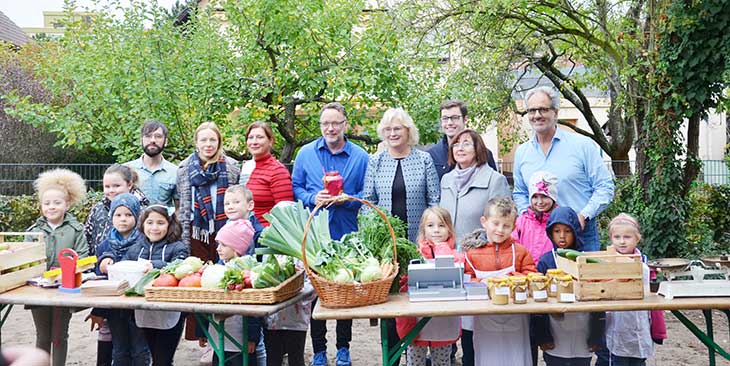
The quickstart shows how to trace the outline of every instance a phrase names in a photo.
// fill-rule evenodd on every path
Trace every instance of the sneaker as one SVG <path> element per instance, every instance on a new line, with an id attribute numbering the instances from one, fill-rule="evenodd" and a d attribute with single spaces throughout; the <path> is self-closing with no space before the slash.
<path id="1" fill-rule="evenodd" d="M 322 352 L 315 353 L 310 364 L 310 366 L 326 366 L 327 364 L 327 356 L 326 351 L 320 351 Z M 339 356 L 339 351 L 338 354 Z"/>
<path id="2" fill-rule="evenodd" d="M 214 353 L 213 349 L 208 345 L 201 357 L 198 363 L 202 366 L 208 366 L 212 365 Z"/>
<path id="3" fill-rule="evenodd" d="M 338 349 L 336 357 L 336 366 L 351 366 L 351 362 L 349 350 L 349 349 L 344 347 Z"/>

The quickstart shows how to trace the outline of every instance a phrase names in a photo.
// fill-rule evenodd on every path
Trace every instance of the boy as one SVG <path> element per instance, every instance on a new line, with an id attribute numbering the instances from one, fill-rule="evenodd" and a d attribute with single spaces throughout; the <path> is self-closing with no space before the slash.
<path id="1" fill-rule="evenodd" d="M 255 255 L 255 249 L 260 247 L 258 240 L 261 233 L 264 227 L 252 213 L 254 206 L 252 192 L 243 185 L 232 185 L 227 190 L 224 197 L 224 211 L 230 222 L 233 221 L 247 218 L 251 223 L 255 232 L 253 238 L 253 245 L 249 245 L 247 252 L 243 255 Z"/>
<path id="2" fill-rule="evenodd" d="M 605 323 L 605 313 L 599 312 L 592 313 L 573 313 L 549 315 L 543 314 L 533 316 L 531 320 L 531 328 L 534 341 L 543 351 L 543 355 L 547 366 L 558 365 L 569 365 L 586 366 L 590 365 L 592 353 L 598 350 L 603 342 Z M 553 250 L 542 255 L 537 266 L 539 272 L 546 273 L 548 269 L 556 268 L 555 255 L 555 249 L 572 249 L 583 251 L 584 247 L 580 235 L 580 225 L 578 217 L 574 210 L 568 207 L 557 207 L 551 213 L 547 223 L 546 231 L 553 244 Z"/>
<path id="3" fill-rule="evenodd" d="M 461 245 L 467 252 L 465 256 L 465 273 L 472 276 L 472 281 L 486 281 L 491 277 L 499 277 L 511 275 L 525 275 L 536 270 L 533 259 L 526 248 L 513 240 L 511 236 L 517 215 L 517 209 L 511 198 L 500 197 L 489 200 L 480 221 L 482 228 L 466 236 Z M 474 317 L 473 343 L 475 352 L 475 364 L 483 366 L 490 365 L 531 365 L 529 333 L 529 315 L 520 314 L 514 315 L 491 315 Z M 465 330 L 462 337 L 469 336 Z"/>

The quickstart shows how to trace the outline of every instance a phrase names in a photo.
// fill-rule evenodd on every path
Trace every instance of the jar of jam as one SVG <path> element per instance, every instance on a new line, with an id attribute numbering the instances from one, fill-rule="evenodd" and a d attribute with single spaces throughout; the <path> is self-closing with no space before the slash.
<path id="1" fill-rule="evenodd" d="M 535 302 L 548 302 L 548 289 L 549 281 L 546 276 L 537 274 L 529 277 L 530 292 Z"/>
<path id="2" fill-rule="evenodd" d="M 331 172 L 326 172 L 322 178 L 324 190 L 326 190 L 330 196 L 336 196 L 342 194 L 344 189 L 344 183 L 343 178 L 338 171 L 329 171 Z"/>
<path id="3" fill-rule="evenodd" d="M 512 298 L 514 304 L 526 304 L 528 295 L 528 286 L 526 277 L 511 277 L 512 291 Z"/>
<path id="4" fill-rule="evenodd" d="M 576 298 L 574 292 L 574 284 L 573 279 L 571 275 L 564 275 L 562 276 L 556 277 L 553 279 L 557 281 L 557 298 L 558 302 L 566 303 L 575 302 Z"/>
<path id="5" fill-rule="evenodd" d="M 494 282 L 494 295 L 492 298 L 492 303 L 496 305 L 505 305 L 509 304 L 510 292 L 511 292 L 510 283 L 507 278 L 497 278 Z"/>
<path id="6" fill-rule="evenodd" d="M 547 274 L 548 279 L 549 283 L 548 293 L 549 297 L 556 297 L 557 295 L 557 281 L 553 280 L 557 277 L 565 275 L 564 271 L 560 269 L 548 269 Z"/>

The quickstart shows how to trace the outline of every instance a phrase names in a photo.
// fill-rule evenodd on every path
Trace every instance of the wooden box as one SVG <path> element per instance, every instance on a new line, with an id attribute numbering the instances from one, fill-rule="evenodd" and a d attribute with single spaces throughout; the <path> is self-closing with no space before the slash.
<path id="1" fill-rule="evenodd" d="M 610 299 L 608 300 L 631 299 L 642 299 L 644 295 L 643 274 L 643 266 L 640 255 L 622 255 L 607 251 L 587 252 L 583 255 L 576 258 L 576 262 L 556 255 L 556 266 L 575 278 L 574 291 L 577 301 Z M 587 263 L 586 258 L 593 258 L 601 260 L 601 263 Z"/>
<path id="2" fill-rule="evenodd" d="M 0 232 L 0 293 L 25 285 L 30 278 L 41 276 L 46 269 L 45 243 L 43 233 L 29 232 Z M 6 242 L 6 238 L 13 236 L 21 236 L 23 241 L 13 242 Z M 25 241 L 27 236 L 38 241 Z"/>

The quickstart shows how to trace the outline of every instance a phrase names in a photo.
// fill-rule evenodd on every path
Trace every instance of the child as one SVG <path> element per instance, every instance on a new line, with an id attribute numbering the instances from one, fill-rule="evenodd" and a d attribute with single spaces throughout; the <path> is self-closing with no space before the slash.
<path id="1" fill-rule="evenodd" d="M 638 365 L 645 365 L 645 360 L 653 355 L 654 351 L 653 343 L 661 344 L 666 337 L 666 330 L 662 311 L 626 311 L 622 312 L 606 312 L 606 344 L 611 357 L 609 361 L 599 360 L 598 364 L 607 364 L 621 365 L 625 364 Z M 636 247 L 641 239 L 639 222 L 629 214 L 621 213 L 609 223 L 609 237 L 614 248 L 618 254 L 640 254 L 643 262 L 647 260 Z M 647 290 L 650 274 L 648 266 L 644 263 L 644 285 Z"/>
<path id="2" fill-rule="evenodd" d="M 452 345 L 459 339 L 461 324 L 460 317 L 437 317 L 431 319 L 421 331 L 412 344 L 408 346 L 406 359 L 409 366 L 426 365 L 427 356 L 430 348 L 430 355 L 431 365 L 438 366 L 450 366 Z M 455 232 L 449 212 L 443 208 L 436 206 L 425 209 L 422 215 L 417 242 L 421 253 L 426 259 L 434 259 L 436 255 L 453 255 L 456 262 L 463 261 L 461 254 L 456 250 L 454 242 Z M 414 317 L 396 318 L 396 324 L 399 337 L 403 338 L 416 324 L 418 319 Z"/>
<path id="3" fill-rule="evenodd" d="M 537 261 L 545 253 L 551 251 L 553 245 L 547 235 L 545 229 L 550 213 L 557 205 L 557 184 L 558 180 L 556 176 L 548 172 L 542 171 L 537 171 L 531 177 L 529 183 L 530 207 L 517 218 L 515 228 L 512 234 L 513 239 L 526 247 L 529 251 L 533 259 Z"/>
<path id="4" fill-rule="evenodd" d="M 45 234 L 47 269 L 60 266 L 57 255 L 62 249 L 70 248 L 77 252 L 80 258 L 88 256 L 89 248 L 83 231 L 83 227 L 68 210 L 82 199 L 86 192 L 86 187 L 83 179 L 77 174 L 67 169 L 55 169 L 40 174 L 38 178 L 34 183 L 40 203 L 41 217 L 27 230 L 33 232 L 41 232 Z M 71 316 L 70 309 L 58 307 L 30 307 L 36 330 L 36 346 L 52 354 L 53 366 L 61 366 L 65 364 L 67 352 L 68 327 Z"/>
<path id="5" fill-rule="evenodd" d="M 124 260 L 143 260 L 148 262 L 148 270 L 154 268 L 161 268 L 176 259 L 183 259 L 188 257 L 190 253 L 190 248 L 181 241 L 181 227 L 174 214 L 168 213 L 168 207 L 156 204 L 148 207 L 142 214 L 139 220 L 139 229 L 143 234 L 127 251 L 123 257 Z M 179 312 L 136 310 L 134 314 L 137 326 L 141 328 L 145 336 L 151 355 L 153 365 L 172 365 L 173 358 L 183 330 L 184 319 Z"/>
<path id="6" fill-rule="evenodd" d="M 132 193 L 123 193 L 112 198 L 110 206 L 110 212 L 112 227 L 107 238 L 101 243 L 97 249 L 99 264 L 96 272 L 103 274 L 108 273 L 108 266 L 121 260 L 129 249 L 139 238 L 142 234 L 137 229 L 137 223 L 141 208 L 139 201 Z M 134 319 L 133 311 L 120 309 L 92 309 L 92 316 L 102 316 L 106 318 L 111 332 L 113 345 L 112 358 L 114 364 L 133 365 L 140 366 L 149 364 L 149 350 L 142 331 L 137 326 Z"/>
<path id="7" fill-rule="evenodd" d="M 241 219 L 248 219 L 251 223 L 255 232 L 253 238 L 253 245 L 249 245 L 245 255 L 255 255 L 255 249 L 260 247 L 258 239 L 264 227 L 254 215 L 253 212 L 254 204 L 252 192 L 243 185 L 231 185 L 226 191 L 224 198 L 224 211 L 229 221 Z"/>
<path id="8" fill-rule="evenodd" d="M 512 275 L 525 275 L 536 270 L 534 262 L 528 250 L 511 237 L 517 215 L 517 209 L 511 198 L 501 197 L 489 199 L 480 222 L 483 229 L 474 231 L 463 239 L 462 248 L 467 251 L 465 257 L 465 273 L 471 276 L 474 282 L 480 281 L 486 282 L 488 278 Z M 493 315 L 473 317 L 473 334 L 465 329 L 461 337 L 473 339 L 473 348 L 475 365 L 485 366 L 490 365 L 518 365 L 525 366 L 531 364 L 531 358 L 529 338 L 529 315 L 517 314 L 515 315 Z M 470 342 L 462 342 L 465 354 Z"/>
<path id="9" fill-rule="evenodd" d="M 219 264 L 223 264 L 237 257 L 245 255 L 253 239 L 254 230 L 249 220 L 242 219 L 227 222 L 220 230 L 216 236 L 217 250 L 220 260 Z M 255 365 L 257 361 L 256 354 L 256 347 L 260 340 L 261 334 L 261 318 L 253 317 L 248 317 L 248 338 L 247 343 L 248 351 L 249 365 Z M 226 319 L 225 326 L 225 331 L 234 337 L 239 344 L 243 344 L 242 335 L 242 316 L 233 316 Z M 239 350 L 227 337 L 224 342 L 225 358 L 226 360 L 225 365 L 240 365 L 243 361 L 242 356 Z M 209 331 L 213 340 L 218 338 L 218 334 L 214 327 L 209 327 Z M 213 360 L 213 364 L 218 365 L 218 355 L 214 353 Z"/>
<path id="10" fill-rule="evenodd" d="M 589 366 L 591 362 L 592 352 L 599 350 L 603 341 L 605 322 L 605 314 L 601 312 L 592 313 L 571 313 L 551 315 L 542 314 L 533 316 L 531 320 L 532 335 L 536 344 L 540 345 L 547 366 L 571 365 L 582 366 Z M 578 217 L 574 210 L 568 207 L 558 207 L 553 210 L 547 222 L 546 232 L 554 246 L 551 250 L 540 257 L 537 267 L 540 272 L 546 273 L 548 269 L 556 268 L 555 255 L 555 248 L 583 250 L 583 244 L 579 235 L 580 225 Z"/>

